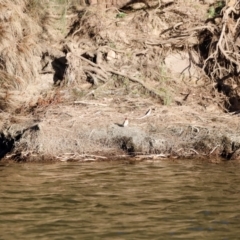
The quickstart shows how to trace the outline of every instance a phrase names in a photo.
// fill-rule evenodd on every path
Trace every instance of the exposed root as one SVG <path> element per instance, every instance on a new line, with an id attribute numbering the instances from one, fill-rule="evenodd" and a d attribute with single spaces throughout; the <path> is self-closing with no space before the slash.
<path id="1" fill-rule="evenodd" d="M 114 74 L 122 76 L 130 80 L 131 81 L 138 83 L 152 95 L 157 98 L 163 103 L 163 101 L 162 96 L 158 94 L 155 90 L 147 86 L 145 83 L 138 79 L 134 77 L 129 76 L 120 72 L 112 70 L 110 70 L 108 71 Z"/>

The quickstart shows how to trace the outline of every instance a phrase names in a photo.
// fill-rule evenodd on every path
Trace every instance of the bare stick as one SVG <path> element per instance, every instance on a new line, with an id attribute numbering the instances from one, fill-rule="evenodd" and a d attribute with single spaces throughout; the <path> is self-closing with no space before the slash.
<path id="1" fill-rule="evenodd" d="M 110 73 L 118 75 L 126 78 L 133 82 L 139 83 L 141 85 L 151 93 L 158 97 L 162 100 L 162 98 L 159 94 L 155 92 L 155 90 L 147 86 L 146 85 L 146 84 L 134 77 L 132 77 L 120 72 L 112 70 L 109 70 Z"/>
<path id="2" fill-rule="evenodd" d="M 95 103 L 90 102 L 78 101 L 74 101 L 74 104 L 80 104 L 89 105 L 102 106 L 109 106 L 107 104 Z"/>
<path id="3" fill-rule="evenodd" d="M 217 148 L 221 145 L 218 145 L 214 147 L 210 153 L 210 156 Z"/>
<path id="4" fill-rule="evenodd" d="M 189 150 L 197 154 L 198 155 L 200 154 L 195 150 L 192 148 Z"/>

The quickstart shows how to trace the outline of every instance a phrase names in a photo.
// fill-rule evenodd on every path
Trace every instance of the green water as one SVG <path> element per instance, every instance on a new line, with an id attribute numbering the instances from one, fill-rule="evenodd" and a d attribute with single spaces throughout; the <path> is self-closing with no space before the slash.
<path id="1" fill-rule="evenodd" d="M 197 163 L 193 161 L 182 161 L 176 162 L 160 161 L 134 164 L 108 162 L 104 163 L 68 163 L 46 164 L 18 164 L 0 165 L 0 192 L 1 196 L 0 211 L 0 239 L 113 239 L 240 239 L 240 201 L 240 165 L 229 163 L 219 164 Z"/>

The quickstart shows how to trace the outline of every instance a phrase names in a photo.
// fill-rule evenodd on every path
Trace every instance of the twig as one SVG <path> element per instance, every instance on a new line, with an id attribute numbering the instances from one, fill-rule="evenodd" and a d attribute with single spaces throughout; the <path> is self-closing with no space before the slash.
<path id="1" fill-rule="evenodd" d="M 221 146 L 219 145 L 218 145 L 214 147 L 210 153 L 210 155 L 219 147 Z"/>
<path id="2" fill-rule="evenodd" d="M 101 159 L 107 159 L 107 157 L 98 155 L 90 155 L 86 154 L 82 156 L 87 157 L 91 157 Z"/>
<path id="3" fill-rule="evenodd" d="M 195 126 L 191 126 L 192 130 L 191 132 L 193 132 L 194 128 L 197 132 L 198 134 L 199 132 L 199 128 L 198 128 Z"/>
<path id="4" fill-rule="evenodd" d="M 83 66 L 83 71 L 85 71 L 89 73 L 89 76 L 90 74 L 92 78 L 93 77 L 90 73 L 90 72 L 94 72 L 97 76 L 97 78 L 98 78 L 104 82 L 106 82 L 107 78 L 108 78 L 106 74 L 102 71 L 101 70 L 101 69 L 93 67 L 85 66 Z"/>
<path id="5" fill-rule="evenodd" d="M 188 150 L 192 151 L 198 155 L 200 154 L 195 150 L 191 148 Z"/>
<path id="6" fill-rule="evenodd" d="M 90 133 L 88 138 L 90 139 L 92 135 L 95 130 L 94 128 Z"/>
<path id="7" fill-rule="evenodd" d="M 76 56 L 78 55 L 72 54 L 77 57 L 78 57 L 84 61 L 88 63 L 94 67 L 99 68 L 104 72 L 106 72 L 106 70 L 101 66 L 97 64 L 96 64 L 93 62 L 81 56 Z"/>
<path id="8" fill-rule="evenodd" d="M 151 93 L 160 98 L 161 100 L 162 101 L 163 101 L 161 96 L 157 93 L 156 94 L 155 90 L 147 86 L 146 85 L 146 84 L 134 77 L 132 77 L 120 72 L 112 70 L 108 70 L 109 73 L 110 71 L 110 73 L 118 75 L 126 78 L 133 82 L 139 83 L 141 85 Z"/>
<path id="9" fill-rule="evenodd" d="M 78 101 L 74 101 L 74 104 L 80 104 L 89 105 L 102 106 L 109 106 L 107 104 L 95 103 L 90 102 Z"/>

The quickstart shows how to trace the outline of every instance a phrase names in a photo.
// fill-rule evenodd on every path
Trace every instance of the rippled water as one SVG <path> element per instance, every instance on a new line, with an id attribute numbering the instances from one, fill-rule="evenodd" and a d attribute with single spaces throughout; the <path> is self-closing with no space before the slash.
<path id="1" fill-rule="evenodd" d="M 0 192 L 1 196 L 0 213 L 0 239 L 148 239 L 239 239 L 240 233 L 239 223 L 240 219 L 240 178 L 239 174 L 240 166 L 229 163 L 217 165 L 204 163 L 199 164 L 193 161 L 182 161 L 175 163 L 167 161 L 147 162 L 137 164 L 115 163 L 110 162 L 100 163 L 69 163 L 45 164 L 18 164 L 0 165 Z"/>

